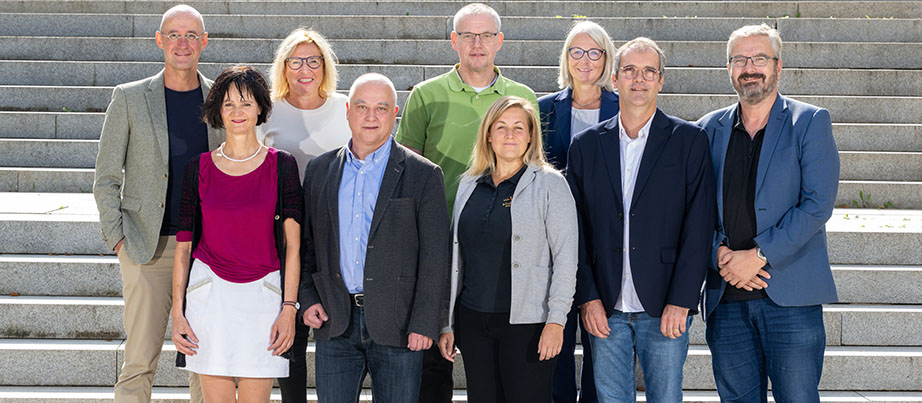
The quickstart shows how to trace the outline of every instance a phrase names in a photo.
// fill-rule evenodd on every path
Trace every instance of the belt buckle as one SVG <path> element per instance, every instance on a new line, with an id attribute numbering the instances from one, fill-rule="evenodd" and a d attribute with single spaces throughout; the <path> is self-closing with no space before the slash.
<path id="1" fill-rule="evenodd" d="M 352 299 L 355 306 L 359 307 L 363 307 L 364 305 L 364 295 L 363 293 L 359 293 L 357 294 L 351 294 Z"/>

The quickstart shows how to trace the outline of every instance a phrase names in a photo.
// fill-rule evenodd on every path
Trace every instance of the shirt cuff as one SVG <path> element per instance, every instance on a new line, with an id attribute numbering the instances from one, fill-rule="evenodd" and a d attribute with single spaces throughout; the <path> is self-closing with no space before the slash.
<path id="1" fill-rule="evenodd" d="M 176 235 L 176 241 L 179 242 L 190 242 L 193 240 L 193 236 L 191 231 L 178 231 Z"/>

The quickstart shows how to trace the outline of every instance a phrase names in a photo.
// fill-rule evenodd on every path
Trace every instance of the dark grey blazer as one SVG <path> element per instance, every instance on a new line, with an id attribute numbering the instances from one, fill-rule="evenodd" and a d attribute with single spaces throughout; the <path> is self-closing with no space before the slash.
<path id="1" fill-rule="evenodd" d="M 369 233 L 364 272 L 365 315 L 369 334 L 376 343 L 405 348 L 409 332 L 414 332 L 435 339 L 439 336 L 440 310 L 446 302 L 449 267 L 449 223 L 442 171 L 439 167 L 390 139 L 392 147 L 380 188 Z M 339 249 L 338 196 L 346 151 L 345 146 L 321 155 L 307 163 L 304 176 L 305 215 L 302 228 L 302 269 L 299 301 L 303 309 L 320 302 L 330 318 L 315 332 L 315 340 L 325 340 L 342 335 L 347 329 L 352 311 L 350 297 L 341 274 Z"/>

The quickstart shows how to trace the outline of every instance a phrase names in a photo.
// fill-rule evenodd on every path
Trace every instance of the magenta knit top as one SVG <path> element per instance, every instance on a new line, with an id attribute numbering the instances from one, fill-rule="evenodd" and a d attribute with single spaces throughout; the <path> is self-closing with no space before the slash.
<path id="1" fill-rule="evenodd" d="M 216 275 L 229 282 L 242 283 L 254 281 L 281 268 L 274 238 L 274 219 L 277 197 L 278 156 L 275 149 L 269 148 L 264 161 L 257 169 L 240 176 L 228 175 L 216 167 L 209 152 L 201 154 L 199 164 L 199 193 L 202 218 L 202 237 L 191 256 L 207 264 Z M 178 242 L 192 241 L 192 231 L 179 231 L 176 236 Z"/>

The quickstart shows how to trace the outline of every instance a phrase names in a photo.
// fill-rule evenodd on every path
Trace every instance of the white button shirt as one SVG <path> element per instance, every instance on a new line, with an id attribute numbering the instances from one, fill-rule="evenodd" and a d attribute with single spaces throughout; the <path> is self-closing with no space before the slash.
<path id="1" fill-rule="evenodd" d="M 617 116 L 619 129 L 620 149 L 620 161 L 624 214 L 623 245 L 623 270 L 620 296 L 614 308 L 625 313 L 641 312 L 645 311 L 637 294 L 633 283 L 630 259 L 630 219 L 631 203 L 638 172 L 652 122 L 653 115 L 640 130 L 636 139 L 631 139 L 626 132 L 619 112 Z"/>

